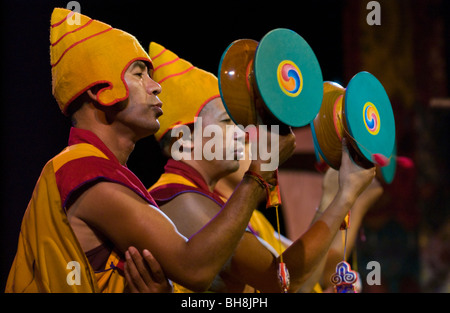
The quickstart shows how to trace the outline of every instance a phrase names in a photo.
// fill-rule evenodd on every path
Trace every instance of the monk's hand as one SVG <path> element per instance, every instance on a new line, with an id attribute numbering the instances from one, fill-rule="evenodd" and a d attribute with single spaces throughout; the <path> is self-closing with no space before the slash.
<path id="1" fill-rule="evenodd" d="M 125 277 L 128 283 L 128 288 L 131 293 L 170 293 L 174 290 L 171 281 L 167 279 L 159 263 L 147 249 L 143 250 L 142 254 L 134 247 L 130 247 L 125 253 L 126 262 L 125 263 Z"/>

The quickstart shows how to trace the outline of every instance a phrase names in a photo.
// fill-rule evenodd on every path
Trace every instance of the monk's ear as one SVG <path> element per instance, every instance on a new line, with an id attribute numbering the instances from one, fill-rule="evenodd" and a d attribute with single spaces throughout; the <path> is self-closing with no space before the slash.
<path id="1" fill-rule="evenodd" d="M 98 102 L 98 97 L 97 95 L 100 90 L 105 88 L 108 87 L 108 84 L 97 84 L 88 89 L 86 92 L 90 99 L 96 101 L 94 102 Z"/>
<path id="2" fill-rule="evenodd" d="M 97 97 L 97 92 L 92 89 L 88 89 L 86 92 L 90 99 L 96 102 L 98 102 Z"/>

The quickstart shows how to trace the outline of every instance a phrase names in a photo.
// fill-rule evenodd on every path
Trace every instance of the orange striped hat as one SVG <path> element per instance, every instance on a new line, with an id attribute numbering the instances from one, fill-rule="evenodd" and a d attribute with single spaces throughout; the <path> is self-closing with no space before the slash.
<path id="1" fill-rule="evenodd" d="M 210 73 L 193 66 L 192 64 L 180 58 L 174 53 L 155 42 L 151 42 L 149 48 L 149 54 L 153 62 L 154 68 L 152 78 L 161 85 L 162 91 L 158 97 L 163 101 L 164 114 L 158 119 L 160 123 L 160 130 L 154 135 L 159 142 L 163 135 L 176 126 L 193 123 L 203 107 L 211 100 L 220 96 L 217 77 Z"/>
<path id="2" fill-rule="evenodd" d="M 88 89 L 99 84 L 107 84 L 97 93 L 98 101 L 101 105 L 110 106 L 128 98 L 128 88 L 124 79 L 124 74 L 129 65 L 136 60 L 141 60 L 151 65 L 151 59 L 135 37 L 121 30 L 113 28 L 109 25 L 72 11 L 60 8 L 54 8 L 51 18 L 50 41 L 50 52 L 52 72 L 52 92 L 62 112 L 67 115 L 67 110 L 70 103 Z M 74 19 L 73 14 L 79 14 L 79 24 L 78 17 Z"/>

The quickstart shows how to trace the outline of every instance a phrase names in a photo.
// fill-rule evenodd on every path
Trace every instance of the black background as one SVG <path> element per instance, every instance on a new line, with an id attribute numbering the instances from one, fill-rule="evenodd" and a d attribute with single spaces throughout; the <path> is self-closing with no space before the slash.
<path id="1" fill-rule="evenodd" d="M 1 230 L 0 289 L 4 288 L 8 272 L 15 253 L 21 220 L 37 179 L 45 163 L 66 146 L 70 123 L 61 113 L 51 93 L 51 74 L 49 50 L 50 17 L 54 7 L 66 7 L 68 1 L 22 1 L 2 0 L 1 5 L 1 71 L 2 75 L 0 113 L 1 159 Z M 199 67 L 216 74 L 222 53 L 230 43 L 237 39 L 246 38 L 259 40 L 270 30 L 281 27 L 292 29 L 301 35 L 310 45 L 315 52 L 321 66 L 324 80 L 338 81 L 344 84 L 343 51 L 342 11 L 346 2 L 342 0 L 300 1 L 214 1 L 202 2 L 184 1 L 180 2 L 132 0 L 122 1 L 81 1 L 81 13 L 133 34 L 146 50 L 151 40 L 157 42 Z M 152 136 L 138 143 L 128 165 L 148 187 L 159 177 L 163 161 Z"/>

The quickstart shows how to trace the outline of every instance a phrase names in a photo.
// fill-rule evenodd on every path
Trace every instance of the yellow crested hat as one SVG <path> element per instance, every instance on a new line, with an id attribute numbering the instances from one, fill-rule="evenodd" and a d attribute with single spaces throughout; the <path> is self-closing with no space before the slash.
<path id="1" fill-rule="evenodd" d="M 128 88 L 124 79 L 125 71 L 131 63 L 137 60 L 141 60 L 151 65 L 151 59 L 135 37 L 123 31 L 106 24 L 83 15 L 63 8 L 54 8 L 51 18 L 50 39 L 50 54 L 52 73 L 52 92 L 62 112 L 67 115 L 67 110 L 71 102 L 84 92 L 93 86 L 106 83 L 106 87 L 98 91 L 98 101 L 101 105 L 110 106 L 128 98 Z M 74 14 L 79 14 L 75 19 Z"/>
<path id="2" fill-rule="evenodd" d="M 164 47 L 152 41 L 149 47 L 149 54 L 153 63 L 153 72 L 152 79 L 161 85 L 162 91 L 158 96 L 163 104 L 164 114 L 159 118 L 160 128 L 155 137 L 159 141 L 163 135 L 176 126 L 193 123 L 201 110 L 209 101 L 220 96 L 217 77 L 210 73 L 200 69 L 183 59 Z"/>

